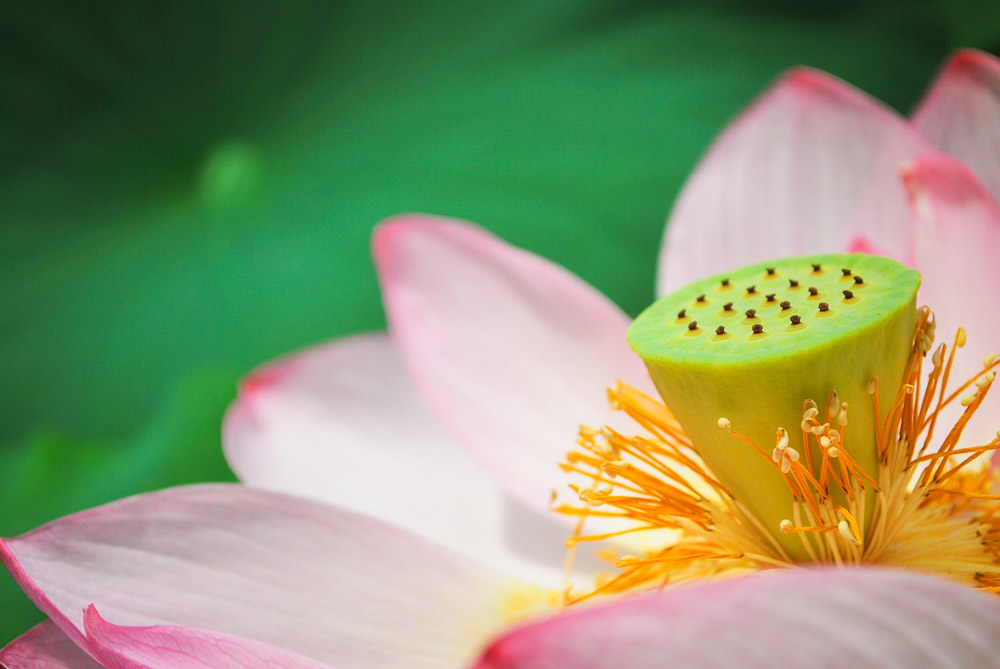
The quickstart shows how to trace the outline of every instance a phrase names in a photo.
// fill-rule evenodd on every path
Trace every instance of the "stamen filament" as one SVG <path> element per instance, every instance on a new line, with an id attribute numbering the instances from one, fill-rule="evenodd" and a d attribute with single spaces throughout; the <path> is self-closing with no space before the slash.
<path id="1" fill-rule="evenodd" d="M 804 402 L 798 442 L 777 425 L 775 447 L 769 452 L 723 417 L 717 424 L 779 473 L 791 501 L 788 518 L 768 528 L 749 508 L 759 508 L 732 494 L 710 470 L 671 412 L 660 402 L 620 382 L 607 393 L 613 405 L 632 418 L 645 433 L 632 438 L 609 428 L 581 428 L 577 449 L 560 465 L 566 473 L 584 477 L 587 483 L 570 485 L 577 501 L 552 505 L 555 511 L 579 519 L 567 543 L 567 571 L 572 569 L 578 545 L 614 540 L 652 530 L 680 531 L 674 543 L 640 554 L 627 554 L 611 561 L 620 571 L 581 595 L 565 590 L 566 603 L 576 603 L 600 595 L 765 569 L 798 567 L 788 553 L 807 563 L 841 565 L 873 563 L 931 571 L 1000 594 L 1000 493 L 993 491 L 993 469 L 976 469 L 986 455 L 1000 448 L 1000 434 L 986 445 L 962 446 L 962 435 L 993 385 L 1000 356 L 987 358 L 982 370 L 948 393 L 957 349 L 964 345 L 965 331 L 957 332 L 952 346 L 937 346 L 925 376 L 922 358 L 932 350 L 933 317 L 925 307 L 919 311 L 902 382 L 886 414 L 880 413 L 880 376 L 873 376 L 868 389 L 873 401 L 875 422 L 869 437 L 877 455 L 877 473 L 860 466 L 854 447 L 859 433 L 848 431 L 850 407 L 831 391 L 822 410 L 812 401 Z M 963 411 L 941 440 L 931 438 L 944 408 L 971 388 Z M 584 533 L 587 518 L 601 518 L 622 526 L 591 534 Z M 791 544 L 779 539 L 781 534 L 800 537 Z"/>

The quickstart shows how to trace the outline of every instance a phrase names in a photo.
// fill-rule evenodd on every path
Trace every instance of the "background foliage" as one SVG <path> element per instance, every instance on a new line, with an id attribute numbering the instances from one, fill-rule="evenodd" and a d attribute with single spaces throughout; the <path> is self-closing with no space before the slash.
<path id="1" fill-rule="evenodd" d="M 563 263 L 635 314 L 652 298 L 655 254 L 672 198 L 715 132 L 782 69 L 804 63 L 839 75 L 901 110 L 910 109 L 942 58 L 958 44 L 997 48 L 1000 28 L 995 2 L 954 2 L 634 2 L 543 0 L 528 3 L 369 0 L 341 3 L 196 2 L 5 3 L 0 6 L 0 438 L 0 534 L 14 535 L 63 514 L 132 493 L 192 481 L 233 479 L 219 452 L 219 422 L 242 374 L 269 358 L 329 338 L 385 325 L 367 247 L 373 223 L 398 212 L 423 211 L 475 220 L 517 244 Z M 0 582 L 0 644 L 41 618 L 5 575 Z"/>

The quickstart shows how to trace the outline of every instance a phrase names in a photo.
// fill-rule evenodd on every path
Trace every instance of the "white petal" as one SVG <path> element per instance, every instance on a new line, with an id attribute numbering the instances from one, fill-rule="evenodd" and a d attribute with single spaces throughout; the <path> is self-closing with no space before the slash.
<path id="1" fill-rule="evenodd" d="M 913 123 L 936 147 L 965 161 L 972 167 L 994 198 L 1000 198 L 1000 60 L 985 52 L 967 49 L 955 52 L 936 79 L 927 96 L 914 114 Z"/>
<path id="2" fill-rule="evenodd" d="M 460 667 L 486 636 L 501 629 L 507 619 L 509 598 L 522 591 L 516 584 L 392 526 L 323 504 L 234 485 L 208 485 L 177 488 L 130 498 L 70 516 L 0 544 L 0 558 L 30 598 L 80 646 L 84 644 L 83 609 L 93 603 L 109 621 L 128 626 L 167 625 L 205 629 L 270 644 L 337 667 Z"/>
<path id="3" fill-rule="evenodd" d="M 246 667 L 267 667 L 271 669 L 333 669 L 328 665 L 319 663 L 286 650 L 251 640 L 206 630 L 167 626 L 125 627 L 112 624 L 102 619 L 94 606 L 89 606 L 84 613 L 88 649 L 109 669 L 242 669 Z"/>
<path id="4" fill-rule="evenodd" d="M 552 490 L 564 487 L 566 480 L 557 465 L 574 446 L 580 423 L 596 426 L 622 420 L 607 407 L 606 390 L 620 380 L 646 388 L 651 387 L 643 364 L 624 342 L 629 319 L 605 297 L 563 268 L 509 245 L 471 224 L 423 216 L 398 217 L 381 225 L 374 238 L 375 256 L 392 334 L 422 396 L 441 421 L 520 499 L 539 510 L 548 508 Z"/>
<path id="5" fill-rule="evenodd" d="M 789 73 L 729 125 L 715 141 L 685 185 L 670 216 L 660 257 L 659 293 L 666 294 L 695 279 L 766 259 L 841 251 L 861 232 L 895 257 L 905 257 L 910 245 L 905 193 L 898 179 L 898 164 L 930 149 L 930 144 L 893 111 L 841 81 L 818 71 L 802 69 Z"/>
<path id="6" fill-rule="evenodd" d="M 387 334 L 373 334 L 344 339 L 304 351 L 261 368 L 246 381 L 224 421 L 223 440 L 228 461 L 242 481 L 256 487 L 306 496 L 362 512 L 403 527 L 484 564 L 541 584 L 557 588 L 562 578 L 566 529 L 559 519 L 530 510 L 503 492 L 498 482 L 434 419 L 414 389 Z"/>

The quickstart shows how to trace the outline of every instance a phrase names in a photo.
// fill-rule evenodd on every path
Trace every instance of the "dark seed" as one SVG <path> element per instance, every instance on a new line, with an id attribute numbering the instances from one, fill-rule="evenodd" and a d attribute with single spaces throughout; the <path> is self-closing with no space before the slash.
<path id="1" fill-rule="evenodd" d="M 724 278 L 726 279 L 721 280 L 721 285 L 725 287 L 730 285 L 730 279 L 728 278 Z"/>
<path id="2" fill-rule="evenodd" d="M 677 317 L 679 319 L 684 319 L 686 316 L 686 311 L 687 310 L 683 309 L 678 312 Z"/>
<path id="3" fill-rule="evenodd" d="M 800 323 L 802 318 L 798 315 L 791 315 L 790 320 L 792 325 L 796 325 Z"/>
<path id="4" fill-rule="evenodd" d="M 723 305 L 724 312 L 725 311 L 732 311 L 733 302 L 728 302 L 727 303 Z"/>
<path id="5" fill-rule="evenodd" d="M 829 310 L 829 306 L 827 302 L 822 302 L 818 304 L 819 310 L 819 311 L 823 312 L 827 312 Z"/>
<path id="6" fill-rule="evenodd" d="M 812 263 L 813 272 L 817 273 L 821 271 L 821 265 L 817 263 Z"/>
<path id="7" fill-rule="evenodd" d="M 810 295 L 815 297 L 818 293 L 818 289 L 814 287 L 809 287 L 808 290 Z"/>
<path id="8" fill-rule="evenodd" d="M 853 291 L 849 290 L 845 290 L 841 292 L 843 292 L 845 299 L 852 299 L 854 295 L 853 296 Z"/>
<path id="9" fill-rule="evenodd" d="M 776 294 L 771 293 L 773 294 L 767 294 L 766 297 L 766 301 L 769 302 L 774 302 Z"/>
<path id="10" fill-rule="evenodd" d="M 748 309 L 745 313 L 745 314 L 748 319 L 752 319 L 756 317 L 756 310 L 754 309 Z"/>
<path id="11" fill-rule="evenodd" d="M 705 294 L 700 294 L 696 299 L 697 303 L 702 303 L 706 301 L 706 297 Z"/>
<path id="12" fill-rule="evenodd" d="M 715 331 L 717 335 L 724 335 L 725 333 L 725 327 L 720 325 L 721 326 L 717 327 Z"/>
<path id="13" fill-rule="evenodd" d="M 794 279 L 789 279 L 789 284 L 791 288 L 795 288 L 799 285 L 799 281 Z"/>
<path id="14" fill-rule="evenodd" d="M 688 329 L 691 331 L 697 330 L 697 321 L 693 321 L 688 324 Z"/>
<path id="15" fill-rule="evenodd" d="M 746 288 L 747 294 L 755 294 L 756 290 L 755 286 L 750 286 Z"/>
<path id="16" fill-rule="evenodd" d="M 784 310 L 790 309 L 790 302 L 788 301 L 782 301 L 780 304 L 781 309 Z"/>
<path id="17" fill-rule="evenodd" d="M 753 324 L 752 330 L 754 334 L 759 334 L 763 332 L 763 325 L 759 324 L 755 324 L 754 326 Z"/>
<path id="18" fill-rule="evenodd" d="M 854 278 L 854 283 L 859 285 L 863 283 L 863 278 L 859 275 L 855 275 Z"/>
<path id="19" fill-rule="evenodd" d="M 842 268 L 841 270 L 844 276 L 846 277 L 851 275 L 852 274 L 852 270 L 848 268 Z"/>
<path id="20" fill-rule="evenodd" d="M 772 267 L 767 267 L 766 270 L 768 276 L 774 276 L 776 272 L 776 268 Z"/>

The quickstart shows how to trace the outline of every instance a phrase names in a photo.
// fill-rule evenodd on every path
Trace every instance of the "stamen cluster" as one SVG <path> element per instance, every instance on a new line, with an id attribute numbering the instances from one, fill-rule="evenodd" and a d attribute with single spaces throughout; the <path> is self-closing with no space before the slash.
<path id="1" fill-rule="evenodd" d="M 729 419 L 720 416 L 717 424 L 776 468 L 792 496 L 789 515 L 776 527 L 767 527 L 747 509 L 753 505 L 737 498 L 719 482 L 669 409 L 659 401 L 621 383 L 608 392 L 612 406 L 626 413 L 643 432 L 630 438 L 608 427 L 580 429 L 577 450 L 568 454 L 562 470 L 586 478 L 570 486 L 581 504 L 559 504 L 554 510 L 580 519 L 567 544 L 572 550 L 581 543 L 608 540 L 626 544 L 642 532 L 658 538 L 639 555 L 627 554 L 615 560 L 618 571 L 581 596 L 566 590 L 569 604 L 595 595 L 698 579 L 709 579 L 763 569 L 794 567 L 803 560 L 793 560 L 775 537 L 780 533 L 798 535 L 810 563 L 845 566 L 869 563 L 919 569 L 1000 593 L 1000 495 L 992 491 L 997 476 L 982 456 L 1000 448 L 1000 436 L 986 444 L 960 447 L 961 435 L 995 380 L 1000 355 L 987 357 L 981 371 L 946 393 L 956 350 L 965 344 L 965 332 L 960 329 L 950 350 L 942 343 L 931 356 L 931 370 L 924 376 L 923 365 L 933 345 L 935 322 L 929 309 L 920 309 L 907 368 L 888 415 L 879 416 L 879 378 L 873 378 L 868 387 L 876 412 L 873 440 L 879 459 L 875 478 L 856 462 L 842 432 L 848 423 L 849 407 L 832 389 L 822 409 L 813 399 L 805 399 L 799 433 L 795 437 L 783 426 L 775 426 L 775 443 L 769 451 L 736 430 Z M 954 424 L 943 430 L 937 425 L 946 408 L 958 401 L 964 409 Z M 607 529 L 592 531 L 594 522 L 611 523 Z"/>

